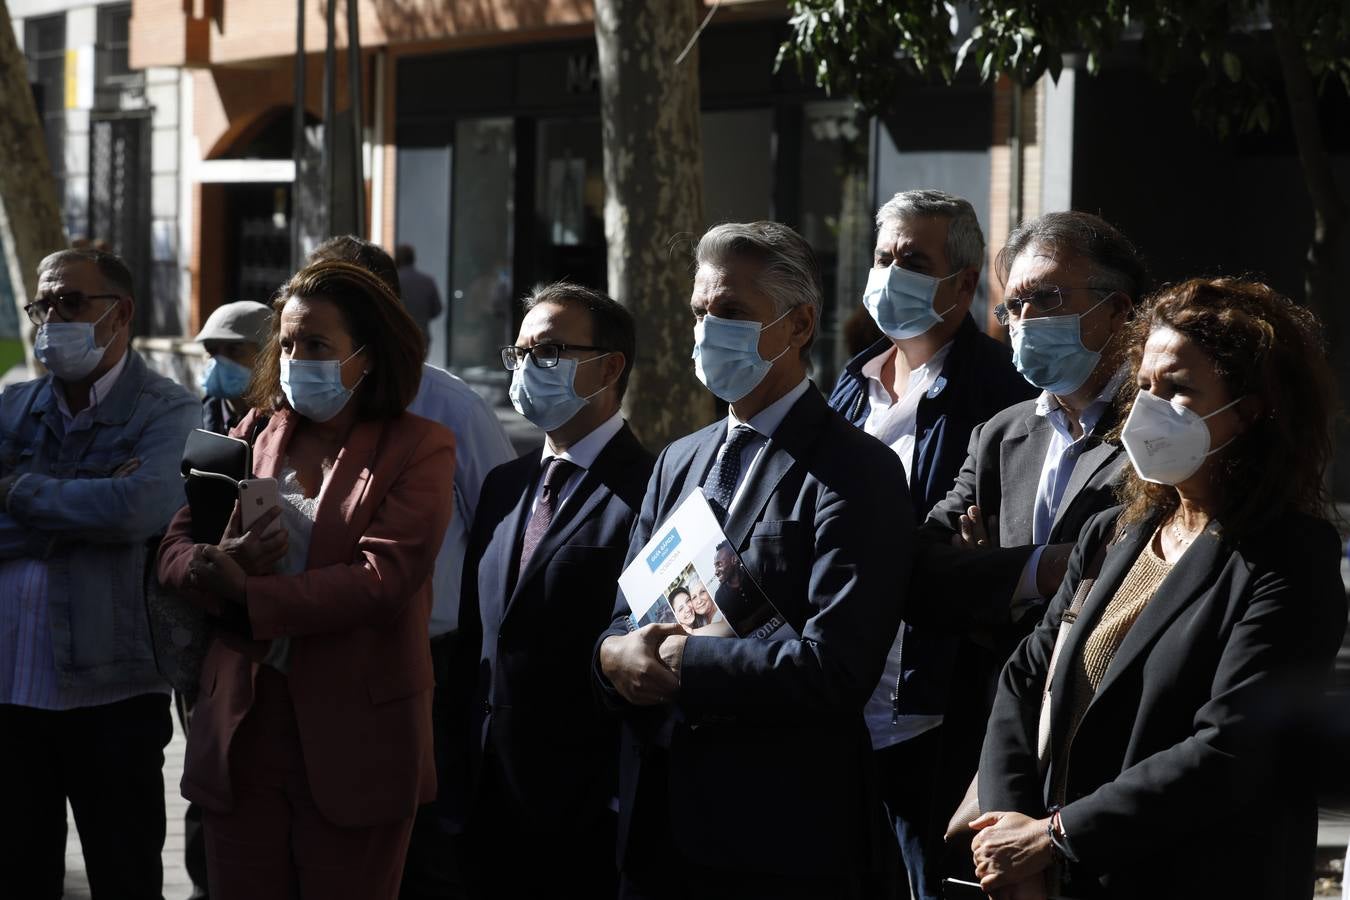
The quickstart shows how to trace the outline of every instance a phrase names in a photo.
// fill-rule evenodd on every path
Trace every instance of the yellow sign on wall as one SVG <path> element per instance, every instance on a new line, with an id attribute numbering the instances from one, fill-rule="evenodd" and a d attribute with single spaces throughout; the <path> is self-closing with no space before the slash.
<path id="1" fill-rule="evenodd" d="M 64 108 L 69 109 L 78 108 L 78 49 L 70 48 L 65 51 L 65 89 Z"/>

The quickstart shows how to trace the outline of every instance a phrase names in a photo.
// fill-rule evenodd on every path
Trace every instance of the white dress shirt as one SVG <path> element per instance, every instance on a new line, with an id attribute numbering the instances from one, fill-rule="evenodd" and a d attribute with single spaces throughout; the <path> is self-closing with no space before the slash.
<path id="1" fill-rule="evenodd" d="M 577 468 L 571 472 L 557 493 L 557 501 L 554 508 L 555 515 L 567 502 L 586 471 L 593 466 L 598 456 L 608 444 L 623 429 L 624 421 L 621 411 L 616 411 L 612 416 L 581 439 L 561 452 L 555 450 L 547 439 L 541 453 L 541 472 L 546 469 L 549 460 L 556 457 L 573 463 Z M 534 498 L 531 505 L 531 517 L 542 493 L 543 481 L 542 475 L 535 487 Z"/>
<path id="2" fill-rule="evenodd" d="M 866 433 L 882 441 L 894 451 L 904 466 L 907 480 L 912 477 L 913 452 L 915 447 L 918 406 L 939 376 L 952 346 L 950 340 L 924 364 L 911 370 L 905 393 L 892 401 L 888 387 L 881 378 L 882 371 L 889 360 L 893 359 L 898 350 L 894 347 L 869 361 L 861 368 L 861 374 L 867 379 L 869 404 L 867 417 L 863 427 Z"/>
<path id="3" fill-rule="evenodd" d="M 869 412 L 863 426 L 865 432 L 888 445 L 903 463 L 907 481 L 912 477 L 913 454 L 916 442 L 917 415 L 919 403 L 939 377 L 952 345 L 949 341 L 923 365 L 911 370 L 905 393 L 892 402 L 889 390 L 881 377 L 882 369 L 898 350 L 894 347 L 868 361 L 861 370 L 868 383 Z M 881 679 L 865 706 L 864 716 L 875 751 L 916 737 L 942 724 L 942 715 L 895 715 L 895 703 L 902 667 L 901 661 L 905 627 L 903 621 L 888 654 Z"/>
<path id="4" fill-rule="evenodd" d="M 407 411 L 444 425 L 454 433 L 456 440 L 456 455 L 454 479 L 454 512 L 437 556 L 432 578 L 433 606 L 429 624 L 429 635 L 433 638 L 457 629 L 462 572 L 469 534 L 484 479 L 490 470 L 515 458 L 516 454 L 493 410 L 472 388 L 459 378 L 439 368 L 424 364 L 419 389 Z"/>

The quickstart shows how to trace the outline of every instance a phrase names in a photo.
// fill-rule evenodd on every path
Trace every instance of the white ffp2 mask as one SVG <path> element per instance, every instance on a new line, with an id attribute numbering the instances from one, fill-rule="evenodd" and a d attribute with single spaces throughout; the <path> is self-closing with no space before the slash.
<path id="1" fill-rule="evenodd" d="M 1206 457 L 1223 449 L 1232 439 L 1216 448 L 1210 449 L 1210 433 L 1205 421 L 1239 403 L 1243 398 L 1236 399 L 1205 416 L 1201 416 L 1184 406 L 1160 398 L 1146 391 L 1139 391 L 1122 431 L 1121 440 L 1133 465 L 1141 478 L 1152 483 L 1174 485 L 1186 480 L 1200 468 Z"/>

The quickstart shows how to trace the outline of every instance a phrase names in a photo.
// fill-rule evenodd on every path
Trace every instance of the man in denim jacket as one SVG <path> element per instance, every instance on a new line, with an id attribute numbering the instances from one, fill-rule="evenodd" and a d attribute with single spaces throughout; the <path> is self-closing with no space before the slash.
<path id="1" fill-rule="evenodd" d="M 67 799 L 78 825 L 94 897 L 161 897 L 161 855 L 166 829 L 162 777 L 163 749 L 172 734 L 168 689 L 155 668 L 143 596 L 148 540 L 161 531 L 184 500 L 178 466 L 187 434 L 201 421 L 198 403 L 184 388 L 152 372 L 128 344 L 134 305 L 131 274 L 119 258 L 98 250 L 65 250 L 46 257 L 39 266 L 38 296 L 26 309 L 38 331 L 34 350 L 52 374 L 8 387 L 0 396 L 0 798 L 0 897 L 60 898 L 64 871 Z"/>

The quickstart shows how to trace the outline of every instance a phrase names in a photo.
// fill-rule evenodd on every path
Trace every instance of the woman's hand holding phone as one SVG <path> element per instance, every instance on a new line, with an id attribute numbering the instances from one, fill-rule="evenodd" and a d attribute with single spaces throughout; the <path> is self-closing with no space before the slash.
<path id="1" fill-rule="evenodd" d="M 279 521 L 281 510 L 279 506 L 274 506 L 261 513 L 256 520 L 252 521 L 247 531 L 243 530 L 240 506 L 237 505 L 218 548 L 237 563 L 247 575 L 254 576 L 273 574 L 277 564 L 285 558 L 288 547 L 288 534 Z"/>

